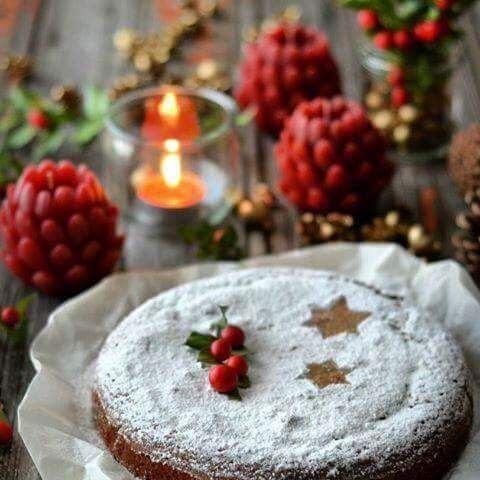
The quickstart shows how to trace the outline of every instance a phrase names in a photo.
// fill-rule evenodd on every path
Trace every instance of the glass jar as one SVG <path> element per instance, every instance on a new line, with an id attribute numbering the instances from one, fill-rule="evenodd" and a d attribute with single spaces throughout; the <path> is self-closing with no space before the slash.
<path id="1" fill-rule="evenodd" d="M 361 62 L 367 73 L 367 80 L 363 97 L 364 104 L 375 126 L 384 133 L 388 141 L 392 159 L 400 163 L 421 164 L 432 163 L 443 159 L 446 155 L 454 127 L 452 94 L 451 85 L 453 76 L 460 62 L 461 52 L 459 48 L 451 54 L 434 50 L 428 53 L 417 53 L 414 49 L 410 52 L 399 55 L 391 51 L 381 51 L 370 42 L 364 41 L 360 45 Z"/>
<path id="2" fill-rule="evenodd" d="M 239 183 L 239 149 L 235 126 L 236 105 L 231 97 L 210 89 L 191 89 L 174 86 L 164 86 L 160 88 L 148 88 L 125 95 L 112 105 L 103 139 L 105 157 L 104 174 L 107 189 L 112 199 L 119 207 L 125 220 L 147 227 L 150 234 L 170 233 L 183 225 L 195 223 L 216 212 L 224 209 L 235 193 Z M 163 116 L 162 109 L 169 106 L 173 109 L 173 113 Z M 173 94 L 175 105 L 167 96 Z"/>

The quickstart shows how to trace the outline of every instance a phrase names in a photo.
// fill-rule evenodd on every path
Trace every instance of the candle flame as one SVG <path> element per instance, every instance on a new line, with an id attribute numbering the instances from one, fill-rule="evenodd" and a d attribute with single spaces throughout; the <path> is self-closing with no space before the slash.
<path id="1" fill-rule="evenodd" d="M 167 139 L 164 144 L 166 152 L 162 158 L 160 168 L 163 179 L 166 185 L 171 188 L 175 188 L 180 184 L 181 178 L 181 168 L 180 145 L 179 141 L 174 139 Z"/>
<path id="2" fill-rule="evenodd" d="M 177 118 L 179 115 L 179 106 L 177 98 L 174 92 L 169 91 L 165 94 L 162 100 L 159 105 L 159 114 L 163 117 L 170 117 Z"/>

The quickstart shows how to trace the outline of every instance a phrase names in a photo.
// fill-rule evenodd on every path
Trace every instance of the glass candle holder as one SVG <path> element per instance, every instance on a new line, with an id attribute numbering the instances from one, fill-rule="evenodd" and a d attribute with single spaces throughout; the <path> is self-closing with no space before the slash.
<path id="1" fill-rule="evenodd" d="M 238 142 L 234 124 L 236 105 L 233 99 L 219 92 L 207 89 L 191 89 L 172 86 L 165 86 L 160 88 L 147 88 L 124 96 L 111 106 L 103 141 L 106 160 L 104 173 L 107 191 L 120 208 L 125 220 L 144 226 L 152 233 L 168 232 L 183 225 L 195 223 L 226 205 L 238 186 L 239 155 Z"/>
<path id="2" fill-rule="evenodd" d="M 368 40 L 359 41 L 362 63 L 367 73 L 368 82 L 364 94 L 364 102 L 374 124 L 384 133 L 389 145 L 391 158 L 401 163 L 424 164 L 442 160 L 446 155 L 455 123 L 454 100 L 455 91 L 451 87 L 453 78 L 462 58 L 461 48 L 455 49 L 449 56 L 440 51 L 427 57 L 418 55 L 415 49 L 401 58 L 391 53 L 379 50 Z M 402 87 L 396 86 L 396 82 L 402 82 Z"/>

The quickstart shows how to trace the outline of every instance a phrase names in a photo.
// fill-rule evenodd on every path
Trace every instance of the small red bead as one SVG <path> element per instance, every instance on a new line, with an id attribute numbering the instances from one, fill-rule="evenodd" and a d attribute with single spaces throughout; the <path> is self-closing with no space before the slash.
<path id="1" fill-rule="evenodd" d="M 228 325 L 221 331 L 221 338 L 227 342 L 234 348 L 238 348 L 243 346 L 245 339 L 245 335 L 242 329 L 236 326 L 232 325 Z"/>
<path id="2" fill-rule="evenodd" d="M 397 66 L 393 66 L 388 74 L 387 78 L 390 84 L 394 86 L 402 86 L 404 82 L 404 73 L 401 67 Z"/>
<path id="3" fill-rule="evenodd" d="M 5 445 L 9 443 L 12 440 L 13 436 L 13 428 L 7 423 L 3 421 L 0 421 L 0 443 L 1 445 Z"/>
<path id="4" fill-rule="evenodd" d="M 374 37 L 374 43 L 376 47 L 382 50 L 388 50 L 392 48 L 393 44 L 393 34 L 389 31 L 384 31 L 377 33 Z"/>
<path id="5" fill-rule="evenodd" d="M 232 347 L 230 343 L 224 339 L 220 338 L 220 339 L 213 341 L 210 347 L 210 352 L 213 356 L 217 360 L 221 362 L 225 360 L 231 355 Z"/>
<path id="6" fill-rule="evenodd" d="M 247 374 L 248 372 L 249 367 L 247 362 L 243 356 L 239 355 L 234 355 L 230 357 L 229 357 L 225 363 L 228 366 L 235 370 L 239 376 L 243 376 Z"/>
<path id="7" fill-rule="evenodd" d="M 406 30 L 401 30 L 394 32 L 393 36 L 393 40 L 395 47 L 396 47 L 403 50 L 408 49 L 412 47 L 414 43 L 414 39 L 412 35 L 409 31 L 405 29 Z"/>
<path id="8" fill-rule="evenodd" d="M 238 384 L 238 375 L 236 371 L 232 368 L 226 365 L 217 365 L 212 367 L 209 374 L 209 380 L 212 387 L 213 388 L 220 393 L 227 393 L 231 392 L 237 388 Z"/>
<path id="9" fill-rule="evenodd" d="M 442 10 L 447 10 L 451 8 L 454 4 L 455 2 L 455 0 L 435 0 L 435 4 Z"/>
<path id="10" fill-rule="evenodd" d="M 404 88 L 402 87 L 394 87 L 392 91 L 392 102 L 394 106 L 398 108 L 399 107 L 407 103 L 408 101 L 408 94 Z"/>
<path id="11" fill-rule="evenodd" d="M 361 10 L 357 16 L 357 20 L 360 27 L 367 31 L 372 30 L 379 26 L 379 21 L 378 17 L 374 11 L 370 10 Z"/>
<path id="12" fill-rule="evenodd" d="M 416 25 L 414 29 L 415 37 L 420 41 L 428 43 L 432 43 L 438 40 L 442 33 L 443 27 L 441 22 L 437 21 L 426 21 L 420 23 Z"/>
<path id="13" fill-rule="evenodd" d="M 28 121 L 31 126 L 35 128 L 40 130 L 47 129 L 49 125 L 49 121 L 47 115 L 42 110 L 38 109 L 33 109 L 28 112 Z"/>
<path id="14" fill-rule="evenodd" d="M 20 320 L 20 316 L 18 310 L 14 307 L 7 307 L 2 310 L 1 319 L 4 324 L 10 327 L 14 327 L 19 321 Z"/>
<path id="15" fill-rule="evenodd" d="M 57 213 L 64 214 L 72 211 L 75 207 L 75 192 L 71 186 L 61 186 L 57 187 L 54 193 L 54 206 Z"/>

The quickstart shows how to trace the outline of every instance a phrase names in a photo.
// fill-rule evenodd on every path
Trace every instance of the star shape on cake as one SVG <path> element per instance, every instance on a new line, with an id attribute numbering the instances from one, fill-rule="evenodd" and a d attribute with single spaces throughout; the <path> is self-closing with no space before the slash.
<path id="1" fill-rule="evenodd" d="M 329 360 L 321 364 L 313 363 L 307 364 L 308 372 L 305 377 L 306 378 L 314 383 L 320 388 L 322 389 L 330 385 L 339 384 L 349 384 L 346 377 L 350 372 L 350 370 L 339 368 L 333 360 Z"/>
<path id="2" fill-rule="evenodd" d="M 358 325 L 371 315 L 372 312 L 354 311 L 349 308 L 345 297 L 341 297 L 333 306 L 328 309 L 312 308 L 312 317 L 302 325 L 317 328 L 325 338 L 337 335 L 341 333 L 357 333 L 357 329 Z"/>

